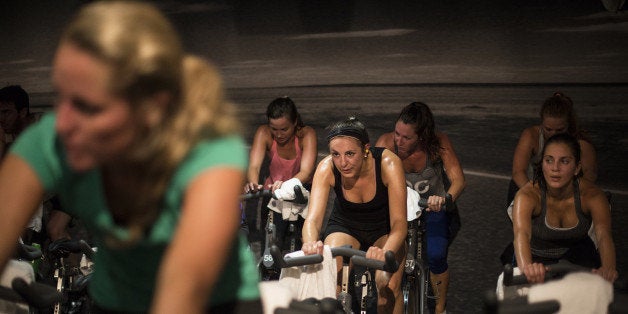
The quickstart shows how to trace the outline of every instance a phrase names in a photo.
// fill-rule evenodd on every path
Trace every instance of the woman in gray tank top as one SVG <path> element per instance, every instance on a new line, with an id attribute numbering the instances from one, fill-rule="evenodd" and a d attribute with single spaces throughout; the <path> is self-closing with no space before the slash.
<path id="1" fill-rule="evenodd" d="M 580 147 L 577 139 L 566 132 L 549 137 L 543 148 L 540 161 L 532 181 L 523 186 L 514 198 L 513 218 L 514 246 L 517 264 L 530 283 L 543 282 L 546 270 L 545 265 L 565 259 L 585 267 L 591 267 L 593 272 L 612 282 L 617 279 L 615 248 L 611 233 L 610 207 L 604 192 L 588 179 L 579 177 L 582 168 Z M 596 249 L 587 232 L 593 222 L 598 245 Z"/>

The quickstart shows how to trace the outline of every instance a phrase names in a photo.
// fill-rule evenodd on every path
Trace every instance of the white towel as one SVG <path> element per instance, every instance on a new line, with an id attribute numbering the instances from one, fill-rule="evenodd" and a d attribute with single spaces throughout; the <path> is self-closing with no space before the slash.
<path id="1" fill-rule="evenodd" d="M 35 281 L 35 274 L 31 263 L 25 261 L 9 260 L 5 268 L 0 277 L 0 285 L 10 288 L 12 280 L 17 277 L 23 278 L 28 283 Z M 17 314 L 22 313 L 29 313 L 29 309 L 28 305 L 21 303 L 16 303 L 3 300 L 0 300 L 0 313 L 13 313 Z"/>
<path id="2" fill-rule="evenodd" d="M 561 310 L 557 313 L 606 313 L 609 305 L 613 299 L 613 288 L 611 284 L 600 276 L 589 272 L 574 272 L 566 275 L 561 280 L 554 280 L 539 284 L 529 284 L 510 286 L 503 286 L 503 273 L 499 276 L 497 286 L 496 292 L 498 300 L 510 300 L 520 297 L 527 296 L 530 303 L 553 300 L 559 301 Z M 513 268 L 513 275 L 520 275 L 521 271 L 517 267 Z"/>
<path id="3" fill-rule="evenodd" d="M 261 281 L 258 285 L 260 291 L 260 295 L 263 306 L 263 314 L 273 314 L 277 308 L 288 308 L 291 302 L 294 298 L 294 292 L 280 282 L 275 280 L 271 281 Z"/>
<path id="4" fill-rule="evenodd" d="M 299 186 L 303 187 L 301 181 L 297 178 L 292 178 L 282 183 L 281 187 L 273 192 L 276 199 L 283 200 L 294 200 L 296 196 L 294 190 L 295 186 Z"/>
<path id="5" fill-rule="evenodd" d="M 286 268 L 282 269 L 279 281 L 284 285 L 294 292 L 294 298 L 298 300 L 303 300 L 309 298 L 323 299 L 327 297 L 336 298 L 336 283 L 337 279 L 336 262 L 332 255 L 330 247 L 325 244 L 323 252 L 323 262 L 317 264 Z M 303 251 L 296 251 L 285 255 L 293 257 L 298 256 L 304 256 Z"/>
<path id="6" fill-rule="evenodd" d="M 274 194 L 277 199 L 271 198 L 268 204 L 268 208 L 282 215 L 283 220 L 296 221 L 299 215 L 305 219 L 308 211 L 309 195 L 309 191 L 302 187 L 300 180 L 296 178 L 293 178 L 282 183 L 282 185 L 279 189 L 275 190 Z M 294 187 L 299 185 L 304 196 L 308 201 L 306 204 L 298 204 L 290 201 L 295 199 L 296 196 L 294 192 Z"/>
<path id="7" fill-rule="evenodd" d="M 422 212 L 422 208 L 420 207 L 419 206 L 420 194 L 416 191 L 415 190 L 410 188 L 411 187 L 407 187 L 407 221 L 412 221 L 420 217 Z"/>
<path id="8" fill-rule="evenodd" d="M 613 288 L 612 284 L 604 279 L 599 275 L 587 272 L 574 272 L 566 275 L 560 280 L 551 281 L 546 283 L 532 286 L 529 291 L 528 296 L 529 303 L 551 300 L 558 300 L 560 304 L 560 309 L 558 313 L 607 313 L 609 304 L 613 301 Z"/>

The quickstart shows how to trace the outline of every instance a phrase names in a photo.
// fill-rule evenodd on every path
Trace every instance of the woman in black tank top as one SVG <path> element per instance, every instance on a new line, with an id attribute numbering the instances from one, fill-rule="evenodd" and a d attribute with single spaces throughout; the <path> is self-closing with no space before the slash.
<path id="1" fill-rule="evenodd" d="M 581 174 L 580 147 L 577 139 L 569 134 L 560 134 L 550 137 L 543 148 L 541 161 L 535 168 L 534 181 L 527 184 L 515 195 L 513 214 L 514 245 L 517 264 L 531 283 L 543 282 L 545 273 L 544 263 L 551 263 L 563 258 L 586 267 L 592 267 L 594 271 L 612 283 L 617 277 L 615 249 L 611 233 L 610 207 L 605 194 L 591 182 L 578 176 Z M 597 251 L 587 232 L 593 223 L 597 242 Z"/>
<path id="2" fill-rule="evenodd" d="M 395 253 L 400 264 L 403 265 L 405 256 L 405 238 L 407 233 L 406 210 L 406 189 L 403 169 L 399 158 L 392 152 L 386 149 L 370 147 L 368 133 L 362 123 L 353 117 L 332 126 L 327 137 L 329 144 L 330 154 L 320 162 L 315 172 L 310 196 L 309 211 L 303 227 L 303 250 L 305 254 L 322 253 L 323 243 L 332 247 L 347 245 L 367 251 L 367 257 L 384 261 L 384 252 L 389 250 Z M 378 312 L 397 312 L 403 309 L 403 299 L 401 293 L 401 281 L 403 266 L 398 271 L 390 276 L 378 270 L 375 277 L 378 290 Z M 336 194 L 336 201 L 330 218 L 324 233 L 322 229 L 329 194 L 333 188 Z M 342 269 L 342 260 L 338 259 L 338 270 Z"/>

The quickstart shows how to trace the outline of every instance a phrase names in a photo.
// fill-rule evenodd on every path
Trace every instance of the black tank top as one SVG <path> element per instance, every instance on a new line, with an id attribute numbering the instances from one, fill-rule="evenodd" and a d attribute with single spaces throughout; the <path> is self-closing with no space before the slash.
<path id="1" fill-rule="evenodd" d="M 541 213 L 537 217 L 533 217 L 531 229 L 532 234 L 531 241 L 531 251 L 533 255 L 545 258 L 559 259 L 567 252 L 570 247 L 588 237 L 588 231 L 591 226 L 591 219 L 585 215 L 581 208 L 581 204 L 578 180 L 574 180 L 574 196 L 575 210 L 578 218 L 578 222 L 576 226 L 569 228 L 558 228 L 549 226 L 546 221 L 546 215 L 547 211 L 546 204 L 546 191 L 542 189 L 541 196 Z"/>
<path id="2" fill-rule="evenodd" d="M 373 199 L 365 203 L 355 203 L 347 201 L 344 197 L 341 180 L 341 175 L 334 165 L 333 170 L 335 181 L 334 189 L 336 196 L 333 210 L 329 219 L 349 228 L 363 231 L 378 230 L 385 230 L 390 231 L 389 204 L 388 192 L 387 187 L 383 184 L 381 176 L 381 161 L 384 148 L 378 147 L 371 147 L 370 151 L 375 160 L 376 182 L 376 192 Z"/>

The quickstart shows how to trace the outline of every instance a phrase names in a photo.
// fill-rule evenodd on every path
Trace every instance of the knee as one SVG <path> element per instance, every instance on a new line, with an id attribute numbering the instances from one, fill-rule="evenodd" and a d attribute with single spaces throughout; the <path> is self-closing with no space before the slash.
<path id="1" fill-rule="evenodd" d="M 428 255 L 428 261 L 429 267 L 431 272 L 435 274 L 439 274 L 444 272 L 448 269 L 447 256 L 446 252 L 438 252 L 438 254 Z"/>
<path id="2" fill-rule="evenodd" d="M 447 256 L 447 248 L 446 244 L 444 245 L 438 246 L 432 249 L 428 249 L 427 256 L 428 254 L 428 262 L 431 273 L 439 274 L 444 272 L 448 269 Z"/>

